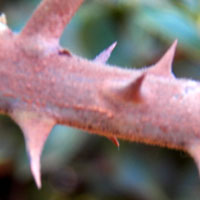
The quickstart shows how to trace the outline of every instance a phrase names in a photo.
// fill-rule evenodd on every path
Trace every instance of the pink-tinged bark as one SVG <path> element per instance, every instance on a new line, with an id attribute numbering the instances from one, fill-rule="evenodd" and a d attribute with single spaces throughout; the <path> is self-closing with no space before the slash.
<path id="1" fill-rule="evenodd" d="M 76 0 L 44 0 L 34 14 L 21 33 L 17 35 L 12 33 L 5 24 L 0 23 L 0 112 L 11 116 L 21 128 L 24 133 L 28 152 L 31 158 L 31 169 L 37 185 L 41 187 L 40 176 L 40 155 L 47 136 L 55 124 L 62 124 L 72 126 L 89 132 L 107 137 L 118 146 L 119 144 L 117 138 L 184 150 L 193 156 L 200 169 L 199 147 L 200 139 L 200 100 L 200 82 L 184 79 L 178 79 L 173 76 L 171 68 L 177 42 L 176 40 L 159 62 L 149 68 L 128 70 L 106 64 L 107 55 L 111 53 L 113 47 L 103 52 L 102 62 L 92 61 L 76 56 L 61 48 L 57 41 L 66 25 L 82 1 Z"/>
<path id="2" fill-rule="evenodd" d="M 21 33 L 22 37 L 29 37 L 33 36 L 36 37 L 36 34 L 37 35 L 45 40 L 50 40 L 50 43 L 52 39 L 59 40 L 60 37 L 64 30 L 66 26 L 70 21 L 72 17 L 75 13 L 80 5 L 83 1 L 84 0 L 43 0 L 39 6 L 36 10 L 31 18 Z"/>

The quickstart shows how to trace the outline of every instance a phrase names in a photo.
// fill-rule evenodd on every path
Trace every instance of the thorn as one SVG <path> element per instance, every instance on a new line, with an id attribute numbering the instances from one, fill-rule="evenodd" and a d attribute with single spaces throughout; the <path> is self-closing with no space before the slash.
<path id="1" fill-rule="evenodd" d="M 95 62 L 106 63 L 110 57 L 112 52 L 116 46 L 117 44 L 117 42 L 114 42 L 113 44 L 108 47 L 108 48 L 103 51 L 98 55 L 96 56 L 94 60 Z"/>
<path id="2" fill-rule="evenodd" d="M 144 72 L 135 79 L 131 81 L 121 82 L 118 83 L 113 85 L 113 82 L 105 82 L 102 91 L 103 95 L 107 96 L 107 98 L 111 98 L 113 101 L 117 101 L 119 100 L 125 102 L 139 104 L 143 103 L 145 100 L 144 96 L 142 92 L 142 86 L 147 73 L 145 72 Z"/>
<path id="3" fill-rule="evenodd" d="M 177 44 L 177 40 L 176 39 L 167 51 L 163 56 L 154 66 L 150 67 L 148 71 L 154 74 L 168 77 L 174 77 L 174 76 L 172 72 L 172 64 L 174 57 Z"/>
<path id="4" fill-rule="evenodd" d="M 1 24 L 7 25 L 7 21 L 6 16 L 4 13 L 1 13 L 0 16 L 0 23 L 3 23 Z"/>
<path id="5" fill-rule="evenodd" d="M 35 182 L 37 186 L 38 189 L 41 189 L 41 181 L 40 166 L 40 154 L 39 156 L 37 155 L 30 155 L 31 159 L 30 157 L 30 165 L 32 174 L 35 180 Z"/>
<path id="6" fill-rule="evenodd" d="M 7 25 L 7 21 L 6 16 L 3 12 L 1 15 L 0 13 L 0 32 L 3 32 L 9 30 L 8 26 Z"/>
<path id="7" fill-rule="evenodd" d="M 193 158 L 197 166 L 199 174 L 200 176 L 200 144 L 196 143 L 198 144 L 194 144 L 189 147 L 189 150 L 188 150 L 190 154 Z"/>
<path id="8" fill-rule="evenodd" d="M 120 94 L 119 94 L 123 99 L 127 101 L 131 101 L 135 103 L 140 103 L 144 101 L 144 99 L 141 93 L 141 87 L 143 83 L 144 79 L 146 75 L 146 73 L 144 73 L 141 75 L 135 80 L 130 83 L 126 86 L 120 90 Z"/>
<path id="9" fill-rule="evenodd" d="M 109 136 L 111 137 L 106 137 L 119 149 L 120 144 L 116 136 Z"/>
<path id="10" fill-rule="evenodd" d="M 30 166 L 32 174 L 35 180 L 36 184 L 39 190 L 41 188 L 41 184 L 40 165 L 40 157 L 46 140 L 51 130 L 55 124 L 54 120 L 45 116 L 41 115 L 37 113 L 26 111 L 14 111 L 11 115 L 11 116 L 14 120 L 19 125 L 23 132 L 25 139 L 26 143 L 26 147 L 29 155 L 30 161 Z"/>

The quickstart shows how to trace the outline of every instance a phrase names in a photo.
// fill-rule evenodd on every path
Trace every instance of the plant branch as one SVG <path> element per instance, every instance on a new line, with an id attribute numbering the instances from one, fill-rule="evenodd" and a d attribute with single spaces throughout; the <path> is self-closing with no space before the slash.
<path id="1" fill-rule="evenodd" d="M 148 68 L 137 70 L 120 69 L 116 66 L 109 66 L 105 63 L 114 47 L 115 43 L 100 54 L 93 62 L 71 54 L 66 51 L 60 52 L 55 43 L 47 43 L 43 46 L 43 40 L 58 39 L 63 31 L 64 27 L 69 21 L 81 2 L 80 0 L 44 0 L 19 36 L 4 28 L 0 32 L 0 112 L 11 116 L 21 128 L 25 136 L 27 149 L 31 158 L 31 169 L 37 184 L 40 189 L 40 168 L 39 161 L 43 146 L 50 131 L 55 124 L 62 124 L 72 126 L 96 134 L 104 136 L 112 140 L 118 146 L 117 138 L 180 149 L 189 152 L 195 159 L 200 169 L 199 145 L 200 141 L 200 100 L 200 83 L 196 81 L 175 78 L 171 71 L 172 63 L 177 42 L 175 41 L 163 57 L 155 65 Z M 33 38 L 37 38 L 42 47 L 34 44 Z M 42 36 L 38 38 L 38 34 Z"/>
<path id="2" fill-rule="evenodd" d="M 28 37 L 38 35 L 44 39 L 46 40 L 50 40 L 54 39 L 58 40 L 67 24 L 68 24 L 78 8 L 83 1 L 84 0 L 43 0 L 42 2 L 36 10 L 31 18 L 21 33 L 22 37 Z"/>

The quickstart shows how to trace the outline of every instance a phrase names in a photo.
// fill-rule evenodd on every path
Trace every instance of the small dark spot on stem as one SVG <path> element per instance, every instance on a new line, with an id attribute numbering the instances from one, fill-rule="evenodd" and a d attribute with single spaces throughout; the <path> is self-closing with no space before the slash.
<path id="1" fill-rule="evenodd" d="M 59 55 L 64 55 L 71 56 L 71 53 L 66 49 L 60 49 L 59 51 Z"/>

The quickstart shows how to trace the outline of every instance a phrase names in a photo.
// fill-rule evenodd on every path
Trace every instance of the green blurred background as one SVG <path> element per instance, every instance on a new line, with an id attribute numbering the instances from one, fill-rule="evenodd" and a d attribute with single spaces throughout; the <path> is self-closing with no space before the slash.
<path id="1" fill-rule="evenodd" d="M 62 200 L 66 199 L 81 200 L 189 200 L 200 200 L 200 179 L 195 165 L 192 159 L 182 152 L 122 141 L 119 150 L 109 141 L 105 138 L 88 134 L 72 128 L 61 126 L 55 126 L 45 146 L 42 158 L 42 176 L 43 188 L 38 192 L 30 173 L 23 137 L 19 128 L 8 117 L 0 116 L 0 200 Z M 196 0 L 87 0 L 81 7 L 65 31 L 61 39 L 62 45 L 78 55 L 92 59 L 101 51 L 115 41 L 119 42 L 108 63 L 128 68 L 146 66 L 154 64 L 172 43 L 177 38 L 179 42 L 175 58 L 173 71 L 177 77 L 192 78 L 198 80 L 200 76 L 200 1 Z M 16 32 L 20 31 L 39 2 L 38 0 L 0 0 L 0 11 L 6 13 L 9 26 Z"/>

